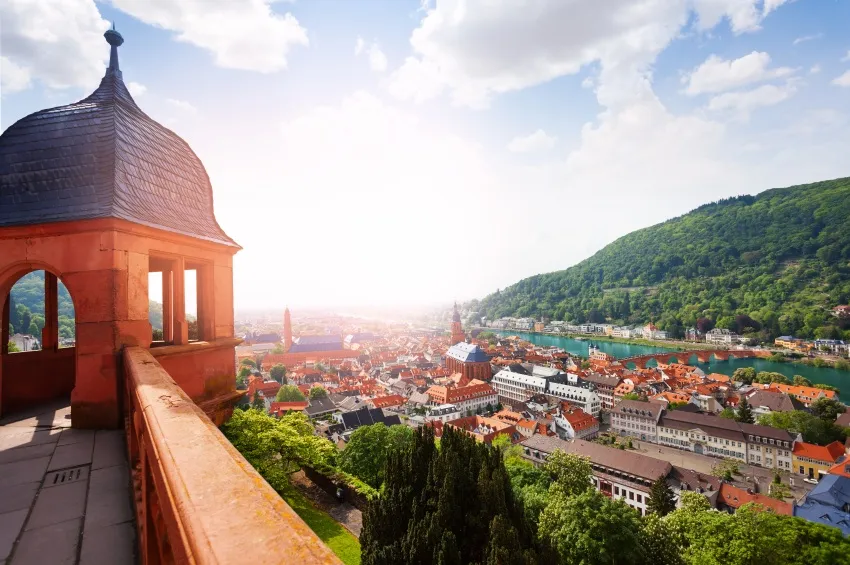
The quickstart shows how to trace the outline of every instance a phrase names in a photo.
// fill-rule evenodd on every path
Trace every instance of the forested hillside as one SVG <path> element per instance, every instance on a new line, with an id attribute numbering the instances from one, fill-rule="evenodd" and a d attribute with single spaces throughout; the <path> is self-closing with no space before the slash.
<path id="1" fill-rule="evenodd" d="M 34 271 L 24 276 L 16 282 L 11 291 L 10 314 L 10 334 L 18 333 L 32 335 L 40 339 L 42 330 L 44 326 L 44 271 Z M 74 308 L 69 292 L 60 280 L 58 287 L 58 293 L 59 333 L 61 338 L 74 338 Z"/>
<path id="2" fill-rule="evenodd" d="M 767 339 L 788 333 L 803 337 L 850 337 L 850 322 L 832 317 L 830 308 L 850 302 L 850 177 L 805 185 L 769 190 L 755 196 L 742 196 L 704 205 L 686 215 L 625 235 L 582 262 L 566 270 L 529 277 L 470 306 L 491 319 L 505 316 L 540 317 L 579 322 L 643 323 L 650 321 L 679 337 L 685 327 L 698 326 L 704 330 L 717 326 Z"/>

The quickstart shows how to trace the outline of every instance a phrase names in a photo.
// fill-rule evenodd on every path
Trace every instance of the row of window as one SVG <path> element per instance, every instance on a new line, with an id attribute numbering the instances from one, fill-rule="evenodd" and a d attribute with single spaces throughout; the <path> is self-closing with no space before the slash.
<path id="1" fill-rule="evenodd" d="M 771 438 L 764 438 L 757 436 L 749 435 L 749 441 L 753 443 L 768 443 L 771 445 L 780 445 L 786 448 L 790 447 L 789 446 L 789 442 L 785 441 L 775 440 Z"/>

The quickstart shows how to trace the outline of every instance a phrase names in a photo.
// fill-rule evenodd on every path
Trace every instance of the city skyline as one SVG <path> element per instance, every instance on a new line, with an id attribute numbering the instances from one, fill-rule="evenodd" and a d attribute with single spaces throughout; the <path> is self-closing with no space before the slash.
<path id="1" fill-rule="evenodd" d="M 62 18 L 37 3 L 10 6 L 3 20 L 2 129 L 33 111 L 82 98 L 96 86 L 107 61 L 101 34 L 113 20 L 127 41 L 120 53 L 125 80 L 141 108 L 184 138 L 204 162 L 213 184 L 217 216 L 224 230 L 245 248 L 234 259 L 235 308 L 444 304 L 483 296 L 533 274 L 568 268 L 618 237 L 724 197 L 846 175 L 847 116 L 850 111 L 850 45 L 840 31 L 850 15 L 847 3 L 776 0 L 741 2 L 734 11 L 710 2 L 620 2 L 604 12 L 589 2 L 509 3 L 489 7 L 473 2 L 246 2 L 213 8 L 196 3 L 63 0 Z"/>

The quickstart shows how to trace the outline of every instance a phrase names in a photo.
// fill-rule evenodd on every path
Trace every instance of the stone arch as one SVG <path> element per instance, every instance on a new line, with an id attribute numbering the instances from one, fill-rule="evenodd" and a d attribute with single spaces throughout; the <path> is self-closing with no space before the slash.
<path id="1" fill-rule="evenodd" d="M 5 266 L 0 273 L 0 309 L 2 316 L 0 355 L 0 414 L 27 409 L 49 401 L 65 398 L 69 400 L 77 381 L 77 346 L 60 348 L 58 320 L 59 311 L 58 288 L 60 280 L 70 296 L 75 318 L 75 339 L 78 334 L 78 296 L 66 282 L 61 271 L 50 264 L 38 261 L 18 261 Z M 41 345 L 40 350 L 13 354 L 8 353 L 10 305 L 11 290 L 27 274 L 38 271 L 45 272 L 45 325 L 41 336 L 35 336 Z"/>

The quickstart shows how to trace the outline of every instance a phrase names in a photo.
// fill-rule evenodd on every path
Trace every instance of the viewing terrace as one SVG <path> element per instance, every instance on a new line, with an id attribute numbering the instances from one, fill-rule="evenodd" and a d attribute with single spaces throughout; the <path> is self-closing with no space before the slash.
<path id="1" fill-rule="evenodd" d="M 118 47 L 125 41 L 117 31 L 108 29 L 109 65 L 99 87 L 83 101 L 30 114 L 0 134 L 0 419 L 0 565 L 55 564 L 331 564 L 339 560 L 218 430 L 244 392 L 236 391 L 232 257 L 241 248 L 220 229 L 213 212 L 212 187 L 202 163 L 182 139 L 144 114 L 125 87 L 118 62 Z M 44 271 L 43 332 L 29 338 L 38 343 L 38 350 L 19 352 L 10 347 L 10 328 L 17 313 L 12 294 L 16 282 L 34 271 Z M 64 347 L 59 338 L 59 290 L 72 301 L 73 347 Z M 162 326 L 154 337 L 150 314 L 149 285 L 162 288 Z M 186 294 L 197 296 L 195 308 L 187 309 Z"/>

